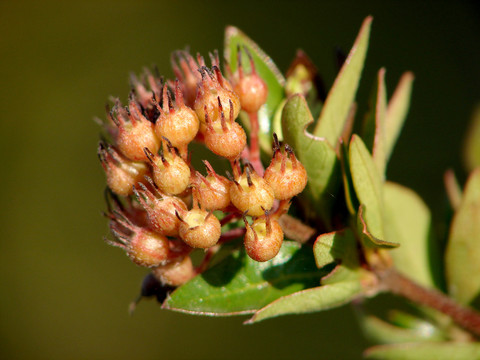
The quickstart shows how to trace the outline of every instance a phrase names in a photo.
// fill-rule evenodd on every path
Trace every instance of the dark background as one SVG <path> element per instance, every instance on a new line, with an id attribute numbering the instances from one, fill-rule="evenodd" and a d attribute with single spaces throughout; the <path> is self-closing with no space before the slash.
<path id="1" fill-rule="evenodd" d="M 0 1 L 0 135 L 1 170 L 0 267 L 2 292 L 0 299 L 0 357 L 4 359 L 238 359 L 242 358 L 357 359 L 367 344 L 360 335 L 350 307 L 319 314 L 278 318 L 251 326 L 242 325 L 243 318 L 203 318 L 161 311 L 153 301 L 141 303 L 133 318 L 127 315 L 127 306 L 135 296 L 145 271 L 132 265 L 120 251 L 104 244 L 101 237 L 107 233 L 106 221 L 102 217 L 104 176 L 95 154 L 99 129 L 91 118 L 104 115 L 103 108 L 109 94 L 125 99 L 129 90 L 128 73 L 156 63 L 165 76 L 170 76 L 169 55 L 173 50 L 190 45 L 193 51 L 207 52 L 222 47 L 224 25 L 233 24 L 244 30 L 274 59 L 281 70 L 285 71 L 297 48 L 303 48 L 318 66 L 328 86 L 332 83 L 335 71 L 333 49 L 338 46 L 348 51 L 365 16 L 374 15 L 371 42 L 358 99 L 364 104 L 377 70 L 382 66 L 387 67 L 387 85 L 390 95 L 403 70 L 412 70 L 416 75 L 411 112 L 389 167 L 388 177 L 413 188 L 429 203 L 438 223 L 443 220 L 445 209 L 442 175 L 446 168 L 453 167 L 462 180 L 461 144 L 471 112 L 480 98 L 480 10 L 473 2 L 451 1 L 419 2 L 381 1 L 376 2 L 264 1 L 234 3 L 201 1 L 143 2 L 42 2 Z"/>

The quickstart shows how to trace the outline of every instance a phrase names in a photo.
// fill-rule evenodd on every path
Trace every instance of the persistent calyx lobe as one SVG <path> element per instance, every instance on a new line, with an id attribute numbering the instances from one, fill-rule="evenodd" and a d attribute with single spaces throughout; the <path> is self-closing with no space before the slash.
<path id="1" fill-rule="evenodd" d="M 239 48 L 237 69 L 234 73 L 226 63 L 227 76 L 222 75 L 218 53 L 210 54 L 211 63 L 209 68 L 200 54 L 195 58 L 185 51 L 176 51 L 171 58 L 176 80 L 167 80 L 146 70 L 140 77 L 132 76 L 132 89 L 126 107 L 116 98 L 112 107 L 108 106 L 106 119 L 103 123 L 104 135 L 97 151 L 107 178 L 107 216 L 114 240 L 107 242 L 123 249 L 135 264 L 153 269 L 152 276 L 165 287 L 178 287 L 208 267 L 208 262 L 223 243 L 243 234 L 247 254 L 256 261 L 267 261 L 276 256 L 282 244 L 284 235 L 278 220 L 288 210 L 291 199 L 302 191 L 306 185 L 306 171 L 289 146 L 273 139 L 273 156 L 266 169 L 260 160 L 258 137 L 258 113 L 267 100 L 269 88 L 257 72 L 251 55 Z M 193 167 L 191 158 L 197 155 L 188 151 L 192 141 L 202 144 L 215 156 L 228 160 L 231 168 L 224 176 L 217 173 L 205 158 L 206 174 Z M 200 265 L 194 266 L 189 256 L 195 248 L 205 249 L 206 253 Z M 250 120 L 249 141 L 244 129 L 237 120 L 241 110 Z M 242 65 L 241 58 L 246 55 L 250 60 L 248 66 Z"/>

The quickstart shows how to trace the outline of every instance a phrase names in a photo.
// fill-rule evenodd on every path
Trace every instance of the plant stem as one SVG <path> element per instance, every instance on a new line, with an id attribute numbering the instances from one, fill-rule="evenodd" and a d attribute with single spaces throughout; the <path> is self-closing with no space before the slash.
<path id="1" fill-rule="evenodd" d="M 470 308 L 462 306 L 446 295 L 436 290 L 426 288 L 416 283 L 410 279 L 402 275 L 392 268 L 389 268 L 375 271 L 380 280 L 383 289 L 390 291 L 394 294 L 399 295 L 413 302 L 433 308 L 445 314 L 461 327 L 480 338 L 480 313 Z"/>
<path id="2" fill-rule="evenodd" d="M 260 158 L 260 151 L 258 133 L 259 135 L 259 128 L 258 117 L 257 113 L 249 113 L 250 125 L 250 141 L 249 154 L 250 158 L 249 159 L 253 167 L 259 176 L 263 176 L 264 172 L 264 168 Z"/>

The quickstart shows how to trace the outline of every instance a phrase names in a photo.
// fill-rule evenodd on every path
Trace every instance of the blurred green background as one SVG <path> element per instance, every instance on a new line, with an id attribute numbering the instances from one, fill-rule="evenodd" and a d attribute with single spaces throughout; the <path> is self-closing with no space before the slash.
<path id="1" fill-rule="evenodd" d="M 222 47 L 224 26 L 230 24 L 238 26 L 259 43 L 284 72 L 298 47 L 303 48 L 318 66 L 328 86 L 333 82 L 335 70 L 333 48 L 339 46 L 348 52 L 365 15 L 374 15 L 371 43 L 365 72 L 360 87 L 360 101 L 364 103 L 379 67 L 386 66 L 390 95 L 402 71 L 411 70 L 416 74 L 411 112 L 389 167 L 388 177 L 418 191 L 431 206 L 438 222 L 443 221 L 445 206 L 442 181 L 443 170 L 452 166 L 463 180 L 460 152 L 462 139 L 473 107 L 480 99 L 480 7 L 472 1 L 427 2 L 263 1 L 233 3 L 221 1 L 121 2 L 43 2 L 1 1 L 0 6 L 1 141 L 0 146 L 2 162 L 0 189 L 2 208 L 0 223 L 0 268 L 2 291 L 0 302 L 0 358 L 5 359 L 237 359 L 245 358 L 358 359 L 367 343 L 359 333 L 354 314 L 349 307 L 314 315 L 282 317 L 251 326 L 242 326 L 243 318 L 203 318 L 161 311 L 153 301 L 142 302 L 133 317 L 128 316 L 127 306 L 136 295 L 145 271 L 132 265 L 120 251 L 106 245 L 101 238 L 107 231 L 106 221 L 100 214 L 103 209 L 104 175 L 95 155 L 99 131 L 92 116 L 104 116 L 104 104 L 110 94 L 125 99 L 129 90 L 128 73 L 156 63 L 165 75 L 170 76 L 169 55 L 173 50 L 190 45 L 192 50 L 204 53 Z"/>

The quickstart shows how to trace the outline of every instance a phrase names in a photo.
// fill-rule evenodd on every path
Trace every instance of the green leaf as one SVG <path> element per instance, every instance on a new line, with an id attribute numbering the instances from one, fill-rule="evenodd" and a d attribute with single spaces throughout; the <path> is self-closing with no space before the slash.
<path id="1" fill-rule="evenodd" d="M 282 297 L 256 312 L 255 315 L 246 323 L 254 323 L 269 318 L 287 314 L 296 314 L 316 312 L 333 308 L 340 306 L 350 301 L 362 293 L 361 284 L 357 281 L 349 281 L 330 285 L 326 285 L 297 292 L 287 296 Z"/>
<path id="2" fill-rule="evenodd" d="M 337 191 L 340 184 L 339 177 L 340 165 L 335 151 L 326 141 L 315 137 L 307 132 L 307 127 L 313 120 L 305 99 L 302 95 L 297 94 L 289 98 L 284 108 L 282 116 L 282 125 L 284 138 L 285 142 L 294 148 L 297 157 L 306 169 L 308 177 L 307 187 L 302 196 L 308 198 L 317 214 L 324 220 L 326 226 L 329 226 L 332 205 L 335 200 L 334 195 Z"/>
<path id="3" fill-rule="evenodd" d="M 476 343 L 417 343 L 376 346 L 368 349 L 364 354 L 365 359 L 372 360 L 424 360 L 428 359 L 443 360 L 471 360 L 480 358 L 480 344 Z"/>
<path id="4" fill-rule="evenodd" d="M 371 24 L 373 18 L 369 16 L 364 21 L 352 48 L 339 73 L 332 87 L 329 92 L 313 134 L 318 137 L 325 138 L 332 146 L 336 146 L 338 139 L 341 135 L 343 129 L 349 112 L 354 100 L 363 68 L 368 46 Z"/>
<path id="5" fill-rule="evenodd" d="M 469 304 L 480 293 L 480 185 L 480 168 L 476 168 L 469 176 L 462 199 L 461 204 L 452 221 L 446 252 L 446 271 L 449 293 L 453 297 L 462 304 Z"/>
<path id="6" fill-rule="evenodd" d="M 341 261 L 342 264 L 352 268 L 358 267 L 359 263 L 356 240 L 353 233 L 350 229 L 344 229 L 346 230 L 323 234 L 317 237 L 316 241 L 315 241 L 313 250 L 317 267 L 321 268 L 335 261 Z"/>
<path id="7" fill-rule="evenodd" d="M 373 155 L 373 160 L 377 167 L 379 173 L 383 179 L 385 176 L 386 161 L 385 150 L 385 124 L 387 103 L 386 96 L 387 98 L 385 82 L 385 69 L 381 68 L 378 73 L 376 85 L 373 94 L 373 99 L 371 99 L 370 110 L 366 118 L 364 126 L 363 138 L 368 149 Z"/>
<path id="8" fill-rule="evenodd" d="M 410 104 L 410 101 L 414 76 L 412 72 L 405 72 L 402 76 L 393 95 L 388 104 L 385 126 L 385 160 L 388 162 L 396 142 L 403 127 L 404 122 L 406 118 Z"/>
<path id="9" fill-rule="evenodd" d="M 399 244 L 381 239 L 378 238 L 372 234 L 364 218 L 365 206 L 361 203 L 357 216 L 357 228 L 361 230 L 362 236 L 361 240 L 362 240 L 364 246 L 368 248 L 384 248 L 388 249 L 395 248 L 399 246 Z"/>
<path id="10" fill-rule="evenodd" d="M 253 58 L 256 70 L 259 75 L 266 83 L 268 87 L 268 95 L 267 102 L 261 108 L 258 113 L 259 129 L 259 140 L 262 150 L 269 154 L 273 153 L 271 148 L 273 129 L 273 119 L 275 112 L 284 99 L 285 95 L 284 88 L 285 80 L 281 73 L 272 60 L 256 43 L 236 27 L 228 26 L 225 32 L 224 57 L 228 62 L 233 73 L 237 70 L 238 64 L 237 54 L 239 46 L 247 48 Z M 246 53 L 242 50 L 242 64 L 248 67 L 250 63 Z M 278 134 L 280 138 L 282 134 Z"/>
<path id="11" fill-rule="evenodd" d="M 433 235 L 432 222 L 430 211 L 423 201 L 416 193 L 409 189 L 398 184 L 387 182 L 384 187 L 385 221 L 385 233 L 386 237 L 389 241 L 399 243 L 400 247 L 390 252 L 396 268 L 402 273 L 409 276 L 417 282 L 427 287 L 435 287 L 441 276 L 441 267 L 439 263 L 439 252 Z M 436 282 L 431 271 L 436 271 Z"/>
<path id="12" fill-rule="evenodd" d="M 471 171 L 475 168 L 480 166 L 480 105 L 478 105 L 473 114 L 469 131 L 465 142 L 464 155 L 466 166 L 469 171 Z"/>
<path id="13" fill-rule="evenodd" d="M 249 258 L 243 249 L 235 252 L 216 265 L 179 288 L 164 302 L 163 308 L 189 313 L 217 316 L 225 316 L 252 313 L 280 297 L 308 288 L 318 285 L 322 272 L 316 268 L 311 249 L 307 246 L 302 248 L 297 242 L 285 241 L 278 255 L 272 260 L 262 263 L 257 262 Z"/>
<path id="14" fill-rule="evenodd" d="M 352 179 L 355 191 L 360 203 L 364 205 L 364 209 L 362 218 L 364 219 L 369 232 L 377 239 L 384 239 L 383 216 L 384 211 L 383 198 L 383 184 L 375 164 L 371 156 L 361 138 L 354 134 L 350 143 L 349 152 L 350 170 L 352 175 Z"/>
<path id="15" fill-rule="evenodd" d="M 369 315 L 361 317 L 360 324 L 364 332 L 372 342 L 386 344 L 427 341 L 441 341 L 445 339 L 440 332 L 431 324 L 418 318 L 417 327 L 413 328 L 408 328 L 400 327 L 385 321 L 375 316 Z"/>

